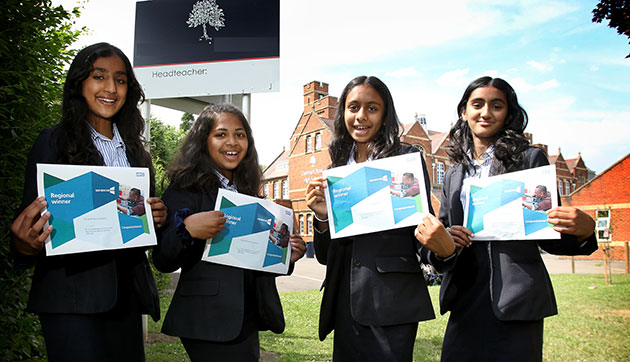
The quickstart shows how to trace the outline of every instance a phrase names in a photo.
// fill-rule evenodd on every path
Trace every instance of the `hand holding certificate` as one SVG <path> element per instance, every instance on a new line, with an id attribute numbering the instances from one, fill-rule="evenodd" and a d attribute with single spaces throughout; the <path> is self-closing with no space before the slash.
<path id="1" fill-rule="evenodd" d="M 45 244 L 47 256 L 55 255 L 155 245 L 156 240 L 151 208 L 146 200 L 149 189 L 149 170 L 143 168 L 62 165 L 52 164 L 37 164 L 38 195 L 45 197 L 50 215 L 48 222 L 54 227 Z"/>
<path id="2" fill-rule="evenodd" d="M 402 155 L 334 168 L 324 171 L 323 175 L 327 177 L 327 186 L 325 190 L 326 201 L 332 238 L 337 238 L 409 226 L 417 225 L 423 216 L 429 213 L 429 208 L 420 153 L 416 152 Z"/>
<path id="3" fill-rule="evenodd" d="M 514 240 L 537 239 L 559 239 L 560 235 L 548 221 L 547 211 L 558 206 L 556 182 L 555 166 L 550 165 L 494 176 L 481 179 L 470 179 L 465 181 L 463 190 L 467 193 L 464 214 L 465 226 L 475 234 L 475 240 Z"/>
<path id="4" fill-rule="evenodd" d="M 221 230 L 217 236 L 207 240 L 202 260 L 215 263 L 282 274 L 287 274 L 291 258 L 291 244 L 289 240 L 293 230 L 293 210 L 265 200 L 219 188 L 215 209 L 223 212 L 226 220 L 225 229 Z"/>

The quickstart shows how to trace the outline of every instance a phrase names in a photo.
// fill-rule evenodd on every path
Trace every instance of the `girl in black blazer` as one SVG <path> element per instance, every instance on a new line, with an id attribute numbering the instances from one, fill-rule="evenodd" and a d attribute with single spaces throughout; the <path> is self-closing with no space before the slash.
<path id="1" fill-rule="evenodd" d="M 42 230 L 50 214 L 40 215 L 47 205 L 43 197 L 37 198 L 36 163 L 148 167 L 151 171 L 151 193 L 154 189 L 153 169 L 150 156 L 144 149 L 142 138 L 144 123 L 137 106 L 145 98 L 129 60 L 118 48 L 106 43 L 98 43 L 85 48 L 78 53 L 70 66 L 64 86 L 61 122 L 56 127 L 44 130 L 36 140 L 27 160 L 23 201 L 11 229 L 15 236 L 12 241 L 16 264 L 23 267 L 36 266 L 26 310 L 39 314 L 49 361 L 144 361 L 144 353 L 141 314 L 150 314 L 154 320 L 159 320 L 159 304 L 156 285 L 143 248 L 93 252 L 55 256 L 46 256 L 43 243 L 53 230 L 51 225 Z M 157 227 L 166 220 L 166 208 L 159 198 L 147 198 Z"/>
<path id="2" fill-rule="evenodd" d="M 543 318 L 558 313 L 551 283 L 539 251 L 539 247 L 550 253 L 570 255 L 590 254 L 597 249 L 593 219 L 581 210 L 571 207 L 558 207 L 548 212 L 548 220 L 561 235 L 561 240 L 515 240 L 494 242 L 482 241 L 475 242 L 473 233 L 463 226 L 462 185 L 465 178 L 476 178 L 548 165 L 547 157 L 541 149 L 530 146 L 523 132 L 527 124 L 527 114 L 519 104 L 514 89 L 501 78 L 481 77 L 467 87 L 457 109 L 460 118 L 450 132 L 451 147 L 449 153 L 453 165 L 446 172 L 439 215 L 440 224 L 431 225 L 432 234 L 418 234 L 419 241 L 426 242 L 431 239 L 452 239 L 460 248 L 452 265 L 437 265 L 438 270 L 446 271 L 440 291 L 441 313 L 451 312 L 442 347 L 442 361 L 542 361 Z"/>
<path id="3" fill-rule="evenodd" d="M 179 337 L 192 361 L 259 361 L 259 330 L 269 330 L 281 334 L 285 325 L 281 304 L 275 282 L 275 274 L 260 272 L 203 261 L 201 259 L 207 239 L 214 237 L 225 228 L 224 212 L 214 210 L 218 189 L 223 188 L 254 196 L 259 194 L 261 174 L 251 129 L 242 112 L 234 106 L 227 104 L 207 106 L 199 116 L 184 140 L 178 155 L 168 172 L 170 183 L 163 196 L 169 211 L 168 224 L 160 235 L 158 245 L 153 254 L 155 265 L 161 272 L 173 272 L 181 267 L 181 275 L 162 328 L 163 333 Z M 304 241 L 298 235 L 291 235 L 289 240 L 292 248 L 291 265 L 305 254 L 306 247 Z"/>
<path id="4" fill-rule="evenodd" d="M 317 223 L 314 244 L 316 256 L 320 263 L 327 265 L 319 326 L 319 336 L 322 341 L 334 329 L 333 361 L 411 361 L 418 322 L 434 318 L 434 312 L 420 266 L 419 257 L 425 262 L 448 257 L 455 251 L 453 240 L 440 240 L 423 248 L 414 237 L 414 228 L 410 227 L 331 240 L 328 228 L 326 205 L 323 189 L 326 185 L 325 178 L 319 177 L 311 181 L 307 187 L 306 196 L 307 205 L 314 212 Z M 398 121 L 391 94 L 385 84 L 375 77 L 360 76 L 352 80 L 342 92 L 334 124 L 333 139 L 328 147 L 333 167 L 419 151 L 417 148 L 400 144 L 400 133 L 402 128 Z M 425 181 L 429 177 L 422 157 Z M 429 182 L 426 191 L 430 195 Z"/>

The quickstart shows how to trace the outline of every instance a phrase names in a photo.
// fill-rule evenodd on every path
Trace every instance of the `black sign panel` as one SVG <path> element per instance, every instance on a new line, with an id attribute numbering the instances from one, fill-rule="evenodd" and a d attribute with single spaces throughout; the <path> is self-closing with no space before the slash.
<path id="1" fill-rule="evenodd" d="M 134 50 L 134 67 L 182 64 L 218 61 L 239 60 L 279 57 L 279 0 L 154 0 L 136 3 L 136 20 Z"/>

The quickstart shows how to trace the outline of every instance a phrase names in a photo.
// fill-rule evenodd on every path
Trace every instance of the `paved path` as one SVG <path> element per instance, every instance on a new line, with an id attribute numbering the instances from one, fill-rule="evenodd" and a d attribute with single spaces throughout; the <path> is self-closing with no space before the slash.
<path id="1" fill-rule="evenodd" d="M 316 289 L 320 288 L 325 275 L 325 266 L 319 264 L 315 258 L 308 258 L 304 257 L 296 263 L 294 273 L 290 276 L 281 276 L 276 279 L 279 292 L 290 291 L 303 291 Z M 552 255 L 544 253 L 543 259 L 548 270 L 551 274 L 571 273 L 571 261 L 570 257 Z M 604 274 L 604 264 L 602 260 L 591 260 L 575 259 L 575 272 L 587 274 Z M 625 262 L 621 261 L 613 261 L 612 273 L 625 273 Z"/>

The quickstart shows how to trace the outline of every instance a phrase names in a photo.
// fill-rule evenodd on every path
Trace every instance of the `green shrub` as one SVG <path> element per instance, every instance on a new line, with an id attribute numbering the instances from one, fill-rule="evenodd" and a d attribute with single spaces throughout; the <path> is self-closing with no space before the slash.
<path id="1" fill-rule="evenodd" d="M 50 0 L 6 0 L 0 12 L 1 36 L 0 41 L 0 127 L 2 138 L 0 145 L 0 179 L 3 189 L 0 199 L 0 239 L 0 288 L 2 295 L 0 302 L 0 360 L 14 361 L 45 356 L 45 349 L 37 317 L 24 311 L 30 286 L 30 272 L 18 271 L 13 268 L 10 246 L 10 226 L 22 195 L 24 170 L 28 152 L 37 135 L 42 129 L 59 122 L 62 86 L 65 75 L 65 67 L 75 53 L 68 49 L 81 32 L 71 30 L 71 24 L 80 13 L 76 8 L 70 12 L 59 6 L 54 8 Z"/>

